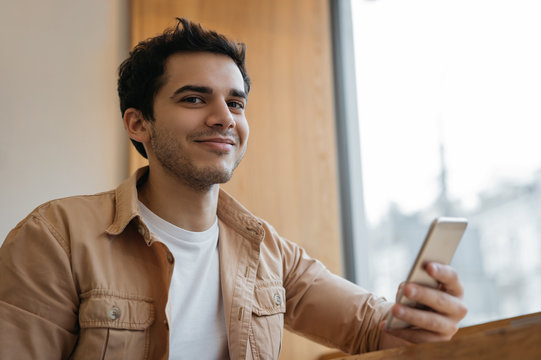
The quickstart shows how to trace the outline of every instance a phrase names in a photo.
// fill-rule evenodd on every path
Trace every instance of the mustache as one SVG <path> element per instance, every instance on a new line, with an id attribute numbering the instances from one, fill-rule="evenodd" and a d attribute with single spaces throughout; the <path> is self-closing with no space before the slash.
<path id="1" fill-rule="evenodd" d="M 200 138 L 206 138 L 215 136 L 231 138 L 232 139 L 237 143 L 239 142 L 239 138 L 237 134 L 233 131 L 231 129 L 227 129 L 224 131 L 220 131 L 216 129 L 204 129 L 206 130 L 202 130 L 194 132 L 188 135 L 188 140 L 196 140 Z"/>

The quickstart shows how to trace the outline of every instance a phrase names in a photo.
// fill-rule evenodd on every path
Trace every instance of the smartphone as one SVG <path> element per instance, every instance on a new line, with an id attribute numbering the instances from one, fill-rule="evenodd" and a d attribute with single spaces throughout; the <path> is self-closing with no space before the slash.
<path id="1" fill-rule="evenodd" d="M 434 288 L 437 288 L 439 284 L 436 280 L 429 276 L 425 269 L 426 264 L 430 262 L 435 262 L 447 265 L 450 263 L 467 226 L 467 220 L 463 218 L 439 217 L 434 220 L 431 224 L 421 248 L 411 269 L 407 278 L 406 283 L 414 283 Z M 411 326 L 408 323 L 396 318 L 391 313 L 387 319 L 386 326 L 389 329 L 404 328 Z M 425 307 L 407 298 L 403 295 L 403 287 L 397 296 L 397 303 L 419 308 Z"/>

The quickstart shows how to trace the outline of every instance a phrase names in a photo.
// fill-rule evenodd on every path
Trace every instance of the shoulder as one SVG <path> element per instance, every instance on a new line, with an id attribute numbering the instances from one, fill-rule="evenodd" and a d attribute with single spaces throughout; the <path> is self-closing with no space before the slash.
<path id="1" fill-rule="evenodd" d="M 103 217 L 114 210 L 115 198 L 115 191 L 109 191 L 92 195 L 81 195 L 52 200 L 37 207 L 26 219 L 37 218 L 47 222 L 54 223 L 73 220 L 82 220 L 91 217 Z"/>
<path id="2" fill-rule="evenodd" d="M 28 241 L 34 241 L 38 239 L 49 238 L 55 238 L 63 247 L 67 247 L 68 239 L 74 228 L 84 226 L 84 224 L 98 226 L 104 226 L 101 230 L 105 229 L 106 224 L 111 222 L 114 216 L 115 191 L 109 191 L 97 194 L 74 196 L 52 200 L 42 204 L 33 210 L 28 216 L 18 223 L 14 229 L 8 235 L 6 240 L 18 238 Z"/>
<path id="3" fill-rule="evenodd" d="M 218 205 L 218 217 L 228 226 L 240 233 L 245 233 L 246 228 L 253 230 L 252 233 L 263 237 L 259 237 L 261 250 L 263 252 L 272 252 L 280 255 L 293 253 L 297 252 L 301 249 L 298 245 L 282 236 L 278 232 L 269 222 L 255 215 L 251 212 L 238 201 L 226 192 L 224 190 L 220 190 Z M 251 240 L 253 236 L 248 236 Z"/>

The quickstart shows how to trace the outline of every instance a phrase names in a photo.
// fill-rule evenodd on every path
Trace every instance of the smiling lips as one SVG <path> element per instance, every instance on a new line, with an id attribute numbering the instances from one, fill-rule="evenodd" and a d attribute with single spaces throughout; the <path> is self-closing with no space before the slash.
<path id="1" fill-rule="evenodd" d="M 211 148 L 211 149 L 220 151 L 224 152 L 228 152 L 232 150 L 235 144 L 234 140 L 230 138 L 215 137 L 213 138 L 208 138 L 195 140 L 195 143 L 196 142 Z"/>

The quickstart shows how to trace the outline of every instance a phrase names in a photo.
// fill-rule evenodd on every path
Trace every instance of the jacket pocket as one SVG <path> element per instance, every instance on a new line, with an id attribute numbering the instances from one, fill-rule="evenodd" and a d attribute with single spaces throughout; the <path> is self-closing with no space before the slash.
<path id="1" fill-rule="evenodd" d="M 285 290 L 281 284 L 256 284 L 254 292 L 254 300 L 249 338 L 253 359 L 277 359 L 281 349 L 284 321 L 284 314 L 286 310 L 286 295 Z"/>
<path id="2" fill-rule="evenodd" d="M 82 295 L 79 314 L 80 335 L 73 359 L 98 359 L 102 360 L 115 359 L 147 359 L 149 350 L 149 327 L 154 322 L 155 314 L 154 306 L 151 300 L 143 297 L 126 295 L 120 296 L 94 290 Z"/>

